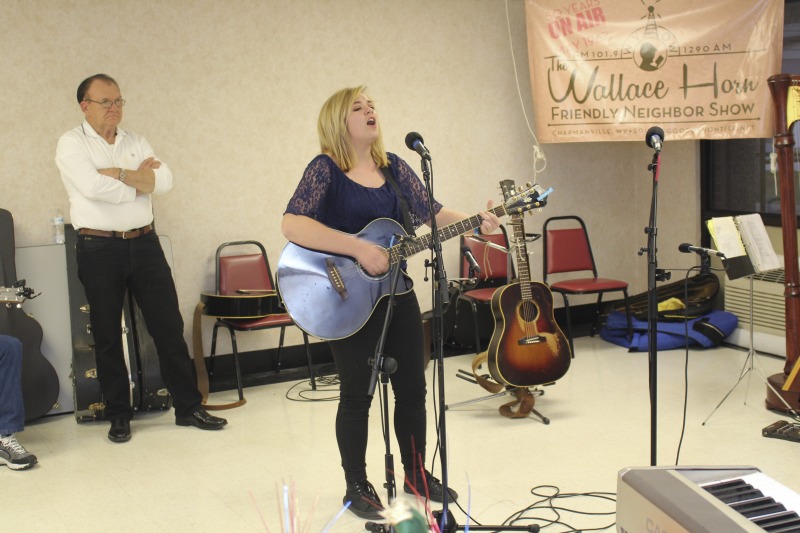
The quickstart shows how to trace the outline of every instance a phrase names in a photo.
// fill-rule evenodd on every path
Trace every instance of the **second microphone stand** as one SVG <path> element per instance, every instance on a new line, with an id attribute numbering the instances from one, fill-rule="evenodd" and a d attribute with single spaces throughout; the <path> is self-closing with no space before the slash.
<path id="1" fill-rule="evenodd" d="M 658 306 L 657 282 L 670 279 L 670 273 L 664 271 L 657 268 L 657 247 L 656 243 L 657 231 L 657 208 L 658 184 L 661 158 L 659 149 L 655 151 L 652 162 L 647 169 L 652 171 L 653 179 L 651 206 L 649 225 L 644 230 L 647 236 L 647 246 L 639 250 L 639 256 L 647 251 L 648 273 L 648 336 L 649 371 L 650 408 L 651 420 L 651 450 L 650 457 L 652 466 L 657 465 L 657 336 Z"/>

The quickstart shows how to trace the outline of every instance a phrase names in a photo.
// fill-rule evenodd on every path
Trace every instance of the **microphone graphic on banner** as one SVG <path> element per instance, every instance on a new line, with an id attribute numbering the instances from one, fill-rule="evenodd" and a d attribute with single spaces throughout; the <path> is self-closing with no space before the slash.
<path id="1" fill-rule="evenodd" d="M 652 148 L 657 152 L 660 152 L 664 141 L 664 133 L 663 129 L 657 126 L 653 126 L 647 131 L 645 139 L 648 146 Z"/>
<path id="2" fill-rule="evenodd" d="M 415 132 L 411 132 L 407 134 L 405 140 L 406 146 L 410 149 L 415 151 L 424 159 L 430 161 L 431 157 L 429 152 L 425 145 L 422 137 L 419 133 Z"/>
<path id="3" fill-rule="evenodd" d="M 719 251 L 713 249 L 698 247 L 692 245 L 688 243 L 681 243 L 678 248 L 680 252 L 685 253 L 689 253 L 693 252 L 702 255 L 714 255 L 721 258 L 725 258 L 725 254 Z"/>

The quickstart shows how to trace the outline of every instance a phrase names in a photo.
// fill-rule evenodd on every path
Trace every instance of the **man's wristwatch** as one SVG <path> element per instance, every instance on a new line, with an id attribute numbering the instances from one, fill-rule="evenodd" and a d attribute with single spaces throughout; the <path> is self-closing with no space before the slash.
<path id="1" fill-rule="evenodd" d="M 122 183 L 126 183 L 127 175 L 127 170 L 123 168 L 120 168 L 119 173 L 119 178 L 118 178 Z"/>

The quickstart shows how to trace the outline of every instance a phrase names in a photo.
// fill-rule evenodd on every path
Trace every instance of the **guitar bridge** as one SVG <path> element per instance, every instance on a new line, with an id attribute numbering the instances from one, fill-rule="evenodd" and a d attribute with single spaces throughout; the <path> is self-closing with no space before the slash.
<path id="1" fill-rule="evenodd" d="M 532 345 L 541 343 L 547 341 L 544 337 L 540 335 L 535 335 L 537 336 L 525 337 L 518 340 L 518 344 L 523 346 L 528 345 Z"/>
<path id="2" fill-rule="evenodd" d="M 325 260 L 328 279 L 342 300 L 346 300 L 350 298 L 341 276 L 334 262 L 330 257 Z"/>

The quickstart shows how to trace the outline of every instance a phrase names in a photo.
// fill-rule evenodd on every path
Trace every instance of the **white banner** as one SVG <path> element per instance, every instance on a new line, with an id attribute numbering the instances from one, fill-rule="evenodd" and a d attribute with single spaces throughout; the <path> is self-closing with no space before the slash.
<path id="1" fill-rule="evenodd" d="M 622 141 L 642 140 L 650 126 L 661 126 L 669 140 L 752 138 L 773 137 L 773 110 L 767 79 L 780 72 L 783 36 L 783 0 L 648 0 L 588 0 L 569 2 L 565 0 L 525 0 L 529 58 L 537 135 L 542 142 Z"/>

